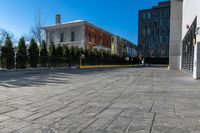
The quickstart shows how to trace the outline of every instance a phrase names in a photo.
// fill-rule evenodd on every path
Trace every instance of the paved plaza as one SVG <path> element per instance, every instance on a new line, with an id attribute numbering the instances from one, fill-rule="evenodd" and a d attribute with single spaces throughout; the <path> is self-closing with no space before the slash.
<path id="1" fill-rule="evenodd" d="M 11 132 L 16 133 L 200 133 L 200 81 L 192 79 L 190 75 L 186 73 L 178 71 L 171 71 L 163 67 L 156 67 L 154 68 L 148 67 L 146 68 L 129 68 L 111 69 L 77 70 L 42 71 L 4 72 L 0 72 L 0 133 L 7 133 Z"/>

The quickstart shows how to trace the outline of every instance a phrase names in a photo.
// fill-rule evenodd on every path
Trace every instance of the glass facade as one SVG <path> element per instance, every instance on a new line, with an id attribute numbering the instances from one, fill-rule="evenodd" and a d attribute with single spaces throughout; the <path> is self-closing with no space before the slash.
<path id="1" fill-rule="evenodd" d="M 169 58 L 169 40 L 170 20 L 170 2 L 162 2 L 158 4 L 160 5 L 152 8 L 153 9 L 143 10 L 139 11 L 139 15 L 138 40 L 139 54 L 141 57 L 154 58 Z M 164 3 L 163 5 L 161 4 Z"/>

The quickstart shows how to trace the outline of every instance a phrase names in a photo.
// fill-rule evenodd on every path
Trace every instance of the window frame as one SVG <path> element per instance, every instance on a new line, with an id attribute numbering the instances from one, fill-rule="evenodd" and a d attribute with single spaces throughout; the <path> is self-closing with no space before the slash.
<path id="1" fill-rule="evenodd" d="M 60 41 L 61 43 L 64 42 L 64 32 L 61 32 L 60 35 Z"/>
<path id="2" fill-rule="evenodd" d="M 75 31 L 71 31 L 71 42 L 74 42 L 75 40 Z"/>

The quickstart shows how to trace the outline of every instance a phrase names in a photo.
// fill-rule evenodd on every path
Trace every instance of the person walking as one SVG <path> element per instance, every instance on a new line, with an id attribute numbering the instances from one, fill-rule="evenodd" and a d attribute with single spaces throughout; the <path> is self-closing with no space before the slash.
<path id="1" fill-rule="evenodd" d="M 144 57 L 142 60 L 142 67 L 144 67 Z"/>

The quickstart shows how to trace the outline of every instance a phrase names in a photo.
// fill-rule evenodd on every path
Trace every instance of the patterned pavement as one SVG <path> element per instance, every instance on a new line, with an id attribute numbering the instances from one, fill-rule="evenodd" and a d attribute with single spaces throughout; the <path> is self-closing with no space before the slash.
<path id="1" fill-rule="evenodd" d="M 200 81 L 191 79 L 193 78 L 186 73 L 178 71 L 170 71 L 165 68 L 150 68 L 134 68 L 112 69 L 76 70 L 70 70 L 66 71 L 62 70 L 49 72 L 44 70 L 40 71 L 6 72 L 0 72 L 0 133 L 7 133 L 11 132 L 16 133 L 199 133 L 200 129 Z"/>

